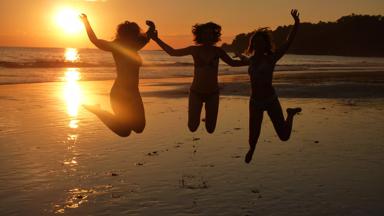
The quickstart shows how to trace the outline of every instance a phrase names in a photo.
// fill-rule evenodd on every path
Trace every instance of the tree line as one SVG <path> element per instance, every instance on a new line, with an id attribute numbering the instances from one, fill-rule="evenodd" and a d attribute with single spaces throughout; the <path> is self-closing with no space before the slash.
<path id="1" fill-rule="evenodd" d="M 301 23 L 297 35 L 288 52 L 292 54 L 321 55 L 361 56 L 384 56 L 384 16 L 360 15 L 353 14 L 348 16 L 344 16 L 334 22 L 320 22 L 315 24 L 311 23 Z M 230 45 L 225 43 L 221 47 L 228 52 L 241 52 L 245 51 L 248 45 L 250 38 L 254 32 L 250 32 L 237 35 Z M 291 29 L 292 25 L 287 26 L 280 26 L 270 32 L 274 43 L 276 47 L 282 44 L 286 39 Z"/>

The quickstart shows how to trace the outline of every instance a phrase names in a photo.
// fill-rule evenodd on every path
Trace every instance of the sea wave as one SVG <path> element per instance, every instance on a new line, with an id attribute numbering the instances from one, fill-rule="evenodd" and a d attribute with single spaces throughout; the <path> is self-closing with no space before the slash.
<path id="1" fill-rule="evenodd" d="M 76 68 L 109 67 L 115 67 L 115 64 L 112 62 L 74 62 L 58 60 L 37 60 L 33 61 L 22 62 L 8 61 L 0 61 L 0 67 L 7 68 L 69 68 Z M 384 63 L 376 63 L 361 62 L 357 63 L 321 63 L 323 64 L 313 63 L 310 64 L 306 63 L 288 63 L 290 64 L 282 63 L 277 65 L 280 70 L 291 70 L 294 68 L 300 69 L 304 69 L 320 67 L 365 67 L 384 66 Z M 144 62 L 142 67 L 192 67 L 194 64 L 191 62 Z M 223 62 L 221 65 L 225 65 Z"/>
<path id="2" fill-rule="evenodd" d="M 0 67 L 11 68 L 56 68 L 75 67 L 95 67 L 100 65 L 90 63 L 76 62 L 55 61 L 44 61 L 24 62 L 18 62 L 4 61 L 0 61 Z"/>
<path id="3" fill-rule="evenodd" d="M 0 67 L 9 68 L 72 68 L 77 67 L 75 68 L 94 67 L 115 67 L 115 64 L 111 63 L 105 63 L 107 62 L 99 63 L 78 62 L 58 61 L 54 60 L 56 61 L 41 61 L 23 62 L 1 61 L 0 62 Z M 166 63 L 144 63 L 143 66 L 146 67 L 174 67 L 193 66 L 193 63 L 185 62 L 170 62 Z"/>

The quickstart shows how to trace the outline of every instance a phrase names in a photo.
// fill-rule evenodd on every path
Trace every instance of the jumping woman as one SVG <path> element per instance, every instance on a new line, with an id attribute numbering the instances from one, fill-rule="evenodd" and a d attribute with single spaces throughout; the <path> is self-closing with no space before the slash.
<path id="1" fill-rule="evenodd" d="M 141 49 L 148 43 L 149 39 L 145 33 L 142 33 L 140 28 L 136 23 L 126 21 L 117 26 L 116 38 L 112 41 L 106 41 L 97 38 L 85 14 L 81 14 L 81 18 L 83 22 L 90 40 L 95 46 L 102 50 L 107 51 L 112 53 L 114 60 L 116 64 L 117 76 L 110 92 L 110 102 L 112 107 L 113 113 L 101 109 L 98 105 L 92 106 L 88 105 L 84 105 L 85 108 L 96 115 L 108 128 L 121 137 L 128 137 L 132 131 L 140 133 L 145 129 L 145 114 L 142 99 L 138 88 L 139 82 L 139 70 L 142 62 L 138 52 Z"/>
<path id="2" fill-rule="evenodd" d="M 250 66 L 248 71 L 250 76 L 252 91 L 249 106 L 249 150 L 245 158 L 245 162 L 249 163 L 252 159 L 253 154 L 260 134 L 264 111 L 268 111 L 267 112 L 279 137 L 282 141 L 287 141 L 290 137 L 294 117 L 297 113 L 301 112 L 301 108 L 287 108 L 287 118 L 285 119 L 279 100 L 272 83 L 274 68 L 278 60 L 286 53 L 296 34 L 300 22 L 299 19 L 299 14 L 297 10 L 292 10 L 291 14 L 295 22 L 294 26 L 289 35 L 286 42 L 280 47 L 276 51 L 272 51 L 272 43 L 267 29 L 261 29 L 255 32 L 251 38 L 248 50 L 248 53 L 252 55 L 249 59 Z M 246 61 L 245 57 L 242 55 L 243 61 Z"/>
<path id="3" fill-rule="evenodd" d="M 211 22 L 203 24 L 197 24 L 193 26 L 192 31 L 196 45 L 176 50 L 158 38 L 157 30 L 149 32 L 150 37 L 167 53 L 172 56 L 181 56 L 192 55 L 194 62 L 194 75 L 192 84 L 190 88 L 188 111 L 188 126 L 191 132 L 196 131 L 200 123 L 200 117 L 203 104 L 205 104 L 205 125 L 208 133 L 213 133 L 215 129 L 217 120 L 219 101 L 218 69 L 219 65 L 219 58 L 231 66 L 245 66 L 249 64 L 241 60 L 235 60 L 228 56 L 224 50 L 214 45 L 220 41 L 221 33 L 221 26 Z"/>

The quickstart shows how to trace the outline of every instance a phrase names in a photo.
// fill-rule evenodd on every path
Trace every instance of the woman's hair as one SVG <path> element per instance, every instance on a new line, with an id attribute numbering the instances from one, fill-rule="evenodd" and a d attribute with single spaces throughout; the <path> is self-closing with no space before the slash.
<path id="1" fill-rule="evenodd" d="M 217 24 L 212 22 L 207 22 L 209 23 L 199 24 L 195 24 L 192 28 L 192 32 L 194 36 L 194 41 L 198 44 L 209 44 L 211 45 L 215 44 L 221 40 L 221 26 Z M 211 30 L 212 34 L 211 37 L 204 37 L 204 33 L 208 30 Z"/>
<path id="2" fill-rule="evenodd" d="M 260 28 L 254 32 L 250 38 L 249 45 L 247 50 L 247 54 L 253 54 L 255 50 L 255 44 L 256 38 L 260 37 L 261 38 L 264 40 L 265 44 L 265 50 L 263 50 L 263 54 L 272 54 L 273 52 L 274 45 L 272 41 L 270 32 L 271 32 L 269 28 Z"/>
<path id="3" fill-rule="evenodd" d="M 137 23 L 133 22 L 125 21 L 117 26 L 116 39 L 117 41 L 121 42 L 125 45 L 132 49 L 136 50 L 140 50 L 142 48 L 149 42 L 149 38 L 147 37 L 145 33 L 143 33 Z"/>

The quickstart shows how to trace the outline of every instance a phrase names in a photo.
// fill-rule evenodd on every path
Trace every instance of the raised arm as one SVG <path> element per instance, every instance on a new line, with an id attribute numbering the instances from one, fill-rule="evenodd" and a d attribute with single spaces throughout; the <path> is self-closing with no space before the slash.
<path id="1" fill-rule="evenodd" d="M 98 39 L 93 30 L 90 24 L 86 15 L 85 14 L 81 14 L 80 17 L 86 29 L 88 37 L 93 44 L 100 49 L 106 51 L 112 51 L 112 42 L 107 41 L 99 39 Z"/>
<path id="2" fill-rule="evenodd" d="M 155 25 L 153 22 L 149 21 L 147 21 L 147 25 L 150 27 L 147 33 L 151 39 L 155 41 L 163 50 L 171 56 L 180 56 L 191 55 L 193 51 L 193 46 L 188 47 L 180 49 L 175 49 L 170 46 L 163 41 L 159 38 L 158 37 L 158 33 L 156 29 L 155 30 Z"/>
<path id="3" fill-rule="evenodd" d="M 236 60 L 231 58 L 222 48 L 218 48 L 219 50 L 219 55 L 220 59 L 224 61 L 227 64 L 233 67 L 245 66 L 249 65 L 249 61 L 248 58 L 240 54 L 236 54 L 236 56 L 240 57 L 240 60 Z"/>
<path id="4" fill-rule="evenodd" d="M 289 34 L 285 43 L 282 45 L 275 51 L 274 60 L 277 61 L 286 53 L 294 39 L 296 35 L 300 22 L 299 15 L 300 15 L 296 9 L 295 10 L 291 10 L 291 14 L 294 20 L 294 25 Z"/>

